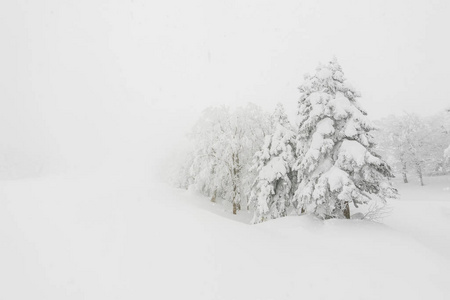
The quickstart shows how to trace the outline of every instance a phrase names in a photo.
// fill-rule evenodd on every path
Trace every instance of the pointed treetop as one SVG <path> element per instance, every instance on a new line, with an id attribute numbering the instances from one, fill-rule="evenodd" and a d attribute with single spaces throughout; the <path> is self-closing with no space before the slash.
<path id="1" fill-rule="evenodd" d="M 276 127 L 277 125 L 278 124 L 284 127 L 289 128 L 291 127 L 291 125 L 289 121 L 283 105 L 281 104 L 283 103 L 278 102 L 274 111 L 271 117 L 273 126 Z"/>
<path id="2" fill-rule="evenodd" d="M 374 145 L 371 132 L 374 128 L 356 99 L 361 95 L 346 81 L 341 67 L 335 58 L 328 63 L 319 65 L 314 75 L 306 78 L 300 88 L 301 94 L 298 104 L 297 160 L 293 167 L 296 171 L 300 184 L 294 196 L 298 212 L 308 211 L 322 217 L 350 217 L 349 203 L 356 205 L 366 203 L 370 200 L 369 193 L 376 194 L 383 200 L 395 194 L 395 190 L 389 185 L 388 178 L 393 177 L 389 167 L 373 150 Z"/>

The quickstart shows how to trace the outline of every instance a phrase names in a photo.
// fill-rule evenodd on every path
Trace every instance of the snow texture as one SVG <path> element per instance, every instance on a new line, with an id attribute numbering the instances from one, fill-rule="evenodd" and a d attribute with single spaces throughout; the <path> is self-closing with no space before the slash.
<path id="1" fill-rule="evenodd" d="M 394 213 L 383 220 L 386 225 L 360 220 L 333 220 L 323 221 L 307 216 L 282 218 L 256 225 L 248 225 L 252 216 L 244 211 L 235 216 L 196 192 L 175 189 L 152 178 L 138 177 L 135 172 L 132 177 L 114 172 L 98 172 L 90 176 L 26 179 L 0 182 L 2 197 L 0 204 L 0 259 L 1 299 L 208 299 L 412 299 L 448 299 L 450 292 L 450 204 L 448 200 L 450 196 L 450 176 L 427 178 L 431 185 L 424 186 L 399 184 L 402 199 L 389 201 Z"/>

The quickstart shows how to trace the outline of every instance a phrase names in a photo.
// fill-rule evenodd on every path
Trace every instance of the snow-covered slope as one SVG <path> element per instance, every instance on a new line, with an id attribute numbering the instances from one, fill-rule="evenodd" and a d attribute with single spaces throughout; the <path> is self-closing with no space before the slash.
<path id="1" fill-rule="evenodd" d="M 449 177 L 439 178 L 443 182 L 428 186 L 431 199 L 416 199 L 413 185 L 399 186 L 404 198 L 391 203 L 395 211 L 385 221 L 385 225 L 364 221 L 333 220 L 324 222 L 307 217 L 289 217 L 256 225 L 245 224 L 251 217 L 244 211 L 234 217 L 195 192 L 174 189 L 147 176 L 136 176 L 130 178 L 123 174 L 110 172 L 79 176 L 65 176 L 0 182 L 0 299 L 298 299 L 302 297 L 310 299 L 447 299 L 450 295 L 450 217 L 450 198 L 445 198 L 450 192 L 444 188 L 450 185 Z"/>
<path id="2" fill-rule="evenodd" d="M 354 66 L 353 71 L 361 82 L 374 82 L 374 91 L 385 84 L 370 77 L 380 72 L 367 72 L 366 65 L 348 50 L 348 42 L 338 46 L 343 37 L 335 34 L 336 41 L 322 38 L 330 33 L 327 25 L 315 35 L 309 32 L 319 23 L 324 24 L 314 1 L 301 8 L 296 0 L 280 6 L 276 1 L 266 5 L 236 5 L 223 1 L 167 1 L 52 1 L 1 1 L 2 32 L 0 126 L 0 300 L 41 299 L 49 300 L 72 299 L 355 299 L 445 299 L 450 297 L 450 214 L 448 182 L 421 187 L 401 186 L 402 199 L 392 202 L 393 212 L 383 225 L 360 221 L 320 221 L 306 217 L 289 217 L 254 226 L 248 225 L 251 216 L 243 211 L 234 217 L 195 192 L 172 189 L 152 175 L 157 168 L 168 168 L 164 159 L 206 106 L 216 104 L 239 104 L 253 100 L 268 108 L 273 106 L 273 99 L 285 99 L 293 112 L 298 95 L 296 78 L 320 59 L 327 58 L 333 53 L 349 53 L 343 60 Z M 312 36 L 331 44 L 318 48 L 316 43 L 303 43 Z M 394 84 L 389 90 L 399 93 L 398 82 L 388 75 L 385 80 Z M 355 37 L 374 36 L 357 33 L 348 35 L 348 41 L 354 41 Z M 373 109 L 384 106 L 375 101 L 367 101 Z M 303 11 L 317 13 L 299 18 Z M 368 45 L 359 42 L 362 54 Z M 299 20 L 306 29 L 298 32 Z M 374 47 L 374 55 L 380 58 L 379 49 Z M 333 8 L 330 15 L 340 18 Z M 347 13 L 348 6 L 339 4 Z M 391 43 L 385 48 L 392 53 Z"/>
<path id="3" fill-rule="evenodd" d="M 435 177 L 425 177 L 425 186 L 421 186 L 417 179 L 413 178 L 413 182 L 406 184 L 402 183 L 400 178 L 396 178 L 398 188 L 401 194 L 401 198 L 395 201 L 390 201 L 391 211 L 391 215 L 384 220 L 385 224 L 413 238 L 422 243 L 435 252 L 440 254 L 450 260 L 450 176 L 439 176 Z"/>

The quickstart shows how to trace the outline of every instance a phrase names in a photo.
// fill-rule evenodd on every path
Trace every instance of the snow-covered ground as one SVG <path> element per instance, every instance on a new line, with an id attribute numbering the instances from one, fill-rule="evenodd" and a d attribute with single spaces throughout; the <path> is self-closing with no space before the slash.
<path id="1" fill-rule="evenodd" d="M 133 299 L 441 299 L 450 299 L 450 177 L 425 178 L 426 186 L 397 183 L 403 198 L 391 202 L 392 214 L 380 223 L 357 220 L 332 220 L 324 222 L 310 217 L 290 217 L 250 226 L 251 215 L 244 211 L 235 216 L 197 193 L 173 188 L 154 175 L 156 170 L 167 168 L 165 159 L 177 146 L 203 109 L 210 105 L 240 105 L 250 101 L 271 110 L 278 99 L 284 99 L 291 116 L 295 115 L 299 95 L 297 87 L 304 73 L 314 68 L 317 62 L 338 54 L 367 97 L 363 104 L 371 117 L 384 116 L 387 107 L 398 113 L 408 106 L 418 112 L 434 112 L 446 101 L 438 87 L 445 85 L 449 68 L 441 67 L 448 51 L 444 42 L 446 9 L 434 7 L 435 3 L 412 7 L 416 14 L 406 14 L 402 3 L 385 7 L 333 1 L 318 6 L 317 1 L 251 1 L 244 5 L 223 1 L 50 1 L 1 1 L 0 6 L 2 40 L 0 106 L 0 300 Z M 425 28 L 433 33 L 425 43 L 416 36 Z M 401 49 L 401 55 L 391 49 Z"/>
<path id="2" fill-rule="evenodd" d="M 130 177 L 123 167 L 117 171 L 66 176 L 33 178 L 0 182 L 0 299 L 300 299 L 428 299 L 449 299 L 450 293 L 450 176 L 426 178 L 427 186 L 421 187 L 416 183 L 406 184 L 396 183 L 402 195 L 401 199 L 391 202 L 393 212 L 381 223 L 356 220 L 331 220 L 325 222 L 308 217 L 289 217 L 256 225 L 247 225 L 251 215 L 244 211 L 235 216 L 225 212 L 223 207 L 192 191 L 178 190 L 155 180 L 143 170 L 142 175 Z"/>

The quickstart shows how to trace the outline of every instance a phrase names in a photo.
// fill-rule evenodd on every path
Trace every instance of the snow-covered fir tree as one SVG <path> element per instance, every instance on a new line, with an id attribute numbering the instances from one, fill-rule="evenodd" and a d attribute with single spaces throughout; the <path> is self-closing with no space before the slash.
<path id="1" fill-rule="evenodd" d="M 371 200 L 372 195 L 376 195 L 384 201 L 388 198 L 396 196 L 397 192 L 390 184 L 389 178 L 393 177 L 390 167 L 374 151 L 374 142 L 370 133 L 374 128 L 368 120 L 365 112 L 360 106 L 357 100 L 361 95 L 346 81 L 342 70 L 336 59 L 325 65 L 319 65 L 314 75 L 306 75 L 304 82 L 299 88 L 301 93 L 298 110 L 297 155 L 297 160 L 293 168 L 298 171 L 299 185 L 295 193 L 293 201 L 298 213 L 311 213 L 323 218 L 350 218 L 350 205 L 358 206 Z"/>
<path id="2" fill-rule="evenodd" d="M 273 134 L 266 136 L 265 141 L 260 151 L 255 154 L 254 164 L 253 168 L 257 170 L 257 177 L 254 183 L 250 198 L 251 203 L 254 207 L 254 215 L 252 223 L 259 223 L 268 220 L 286 216 L 291 202 L 293 191 L 293 187 L 295 184 L 294 174 L 292 170 L 292 165 L 295 161 L 295 134 L 282 105 L 278 104 L 276 109 L 271 119 L 275 128 Z"/>
<path id="3" fill-rule="evenodd" d="M 292 126 L 289 121 L 288 117 L 282 104 L 283 103 L 277 103 L 276 107 L 272 115 L 271 116 L 271 123 L 273 127 L 274 131 L 275 130 L 278 124 L 282 126 L 291 130 L 293 129 Z"/>

